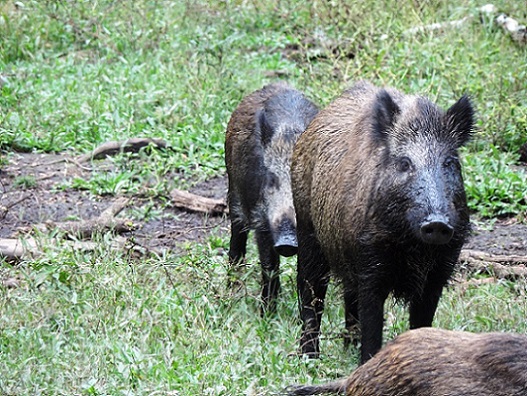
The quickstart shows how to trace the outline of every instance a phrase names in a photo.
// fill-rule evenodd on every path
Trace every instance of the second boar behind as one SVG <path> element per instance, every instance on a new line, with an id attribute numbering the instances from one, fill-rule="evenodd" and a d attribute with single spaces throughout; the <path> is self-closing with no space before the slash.
<path id="1" fill-rule="evenodd" d="M 276 297 L 280 288 L 279 275 L 279 256 L 291 256 L 297 253 L 296 219 L 293 205 L 290 178 L 290 167 L 293 148 L 298 138 L 318 111 L 317 107 L 300 92 L 282 82 L 268 85 L 244 98 L 232 115 L 227 127 L 225 147 L 225 157 L 228 176 L 228 199 L 231 222 L 231 233 L 229 259 L 231 266 L 237 266 L 245 258 L 248 233 L 250 229 L 255 230 L 256 239 L 262 271 L 262 301 L 264 310 L 274 310 Z"/>

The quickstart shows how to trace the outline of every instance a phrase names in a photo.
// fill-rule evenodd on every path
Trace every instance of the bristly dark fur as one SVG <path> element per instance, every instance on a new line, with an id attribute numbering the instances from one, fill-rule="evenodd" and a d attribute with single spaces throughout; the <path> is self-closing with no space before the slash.
<path id="1" fill-rule="evenodd" d="M 318 114 L 298 141 L 294 151 L 291 174 L 299 243 L 297 280 L 303 329 L 300 351 L 311 356 L 318 356 L 320 326 L 329 274 L 333 274 L 343 282 L 347 330 L 352 334 L 358 326 L 361 330 L 361 361 L 365 362 L 375 354 L 382 344 L 383 304 L 390 293 L 409 305 L 411 329 L 431 325 L 443 288 L 453 274 L 460 251 L 469 232 L 469 215 L 457 149 L 472 135 L 473 115 L 470 102 L 464 96 L 446 112 L 424 97 L 405 95 L 393 89 L 376 87 L 366 82 L 359 82 Z"/>

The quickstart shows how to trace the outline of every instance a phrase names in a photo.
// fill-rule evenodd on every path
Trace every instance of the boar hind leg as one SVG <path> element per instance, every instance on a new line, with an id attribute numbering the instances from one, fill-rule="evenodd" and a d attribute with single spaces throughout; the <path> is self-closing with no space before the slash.
<path id="1" fill-rule="evenodd" d="M 261 295 L 262 301 L 262 314 L 276 311 L 276 301 L 280 290 L 279 267 L 279 256 L 274 249 L 272 235 L 268 232 L 256 231 L 256 238 L 259 254 L 260 262 L 262 270 L 262 291 Z"/>
<path id="2" fill-rule="evenodd" d="M 346 349 L 352 344 L 356 346 L 360 337 L 360 327 L 358 319 L 358 299 L 356 291 L 352 289 L 352 285 L 346 284 L 344 293 L 345 307 L 345 326 L 346 332 L 344 338 L 344 345 Z"/>
<path id="3" fill-rule="evenodd" d="M 300 313 L 301 319 L 303 323 L 303 329 L 300 344 L 301 353 L 313 357 L 319 357 L 319 340 L 321 320 L 324 307 L 324 302 L 329 281 L 329 268 L 318 243 L 313 237 L 305 237 L 301 231 L 298 231 L 299 243 L 297 273 L 297 283 Z"/>

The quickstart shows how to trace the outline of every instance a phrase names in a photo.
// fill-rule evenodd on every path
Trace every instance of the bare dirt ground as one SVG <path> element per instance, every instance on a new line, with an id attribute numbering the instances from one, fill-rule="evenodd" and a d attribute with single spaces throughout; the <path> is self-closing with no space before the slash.
<path id="1" fill-rule="evenodd" d="M 77 164 L 65 155 L 16 153 L 12 153 L 5 157 L 8 163 L 0 166 L 0 238 L 14 238 L 33 224 L 71 220 L 88 220 L 96 217 L 115 202 L 118 197 L 112 196 L 96 196 L 87 191 L 70 188 L 60 188 L 64 183 L 76 177 L 88 180 L 94 168 L 101 168 L 110 166 L 106 159 L 82 165 Z M 138 246 L 154 252 L 176 250 L 190 242 L 204 242 L 212 235 L 226 235 L 229 230 L 229 223 L 225 215 L 213 216 L 195 213 L 169 206 L 164 208 L 160 201 L 138 196 L 132 197 L 128 205 L 118 216 L 131 219 L 137 228 L 133 231 L 123 234 Z M 473 235 L 464 248 L 500 255 L 527 255 L 527 225 L 519 223 L 512 219 L 497 219 L 477 222 L 473 226 Z M 193 187 L 190 192 L 212 198 L 224 198 L 227 190 L 226 177 L 221 177 L 208 180 Z M 163 210 L 152 219 L 144 220 L 134 218 L 133 213 L 144 205 L 153 205 Z M 34 185 L 29 187 L 19 183 L 26 177 L 34 181 Z M 178 175 L 173 175 L 176 186 Z"/>
<path id="2" fill-rule="evenodd" d="M 8 156 L 8 163 L 0 168 L 0 238 L 15 238 L 35 224 L 49 223 L 52 229 L 52 223 L 74 220 L 89 220 L 97 217 L 106 209 L 116 202 L 119 197 L 108 195 L 96 196 L 85 190 L 60 187 L 75 178 L 90 179 L 93 168 L 108 169 L 112 166 L 106 159 L 80 165 L 66 155 L 15 153 Z M 134 231 L 122 234 L 137 246 L 156 252 L 178 249 L 190 242 L 204 242 L 213 233 L 227 233 L 229 224 L 225 215 L 213 216 L 186 211 L 169 205 L 149 220 L 138 219 L 133 213 L 145 205 L 154 206 L 149 210 L 154 211 L 163 209 L 162 200 L 136 196 L 131 198 L 126 208 L 117 217 L 131 219 L 135 227 Z M 189 189 L 192 193 L 211 198 L 221 198 L 226 196 L 227 187 L 226 178 L 212 178 Z M 20 181 L 28 178 L 35 181 L 34 186 L 28 187 L 21 185 Z M 174 187 L 178 188 L 177 181 L 182 175 L 171 175 L 174 180 Z"/>

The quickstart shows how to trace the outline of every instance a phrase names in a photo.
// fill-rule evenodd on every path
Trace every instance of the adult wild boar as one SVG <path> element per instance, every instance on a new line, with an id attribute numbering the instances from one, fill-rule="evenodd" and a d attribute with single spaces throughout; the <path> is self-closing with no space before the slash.
<path id="1" fill-rule="evenodd" d="M 231 266 L 238 266 L 245 256 L 249 229 L 255 229 L 256 238 L 262 270 L 262 298 L 264 310 L 274 310 L 275 298 L 280 290 L 279 273 L 279 255 L 287 257 L 297 253 L 296 221 L 292 198 L 290 179 L 290 165 L 294 145 L 300 135 L 318 112 L 318 108 L 301 93 L 284 83 L 276 83 L 268 85 L 244 98 L 232 115 L 227 127 L 225 146 L 225 157 L 228 176 L 228 200 L 231 223 L 231 233 L 229 259 Z"/>
<path id="2" fill-rule="evenodd" d="M 478 334 L 429 328 L 422 328 L 405 332 L 378 352 L 373 358 L 358 368 L 346 379 L 321 385 L 289 387 L 289 395 L 303 395 L 338 394 L 353 396 L 373 396 L 386 395 L 409 396 L 437 396 L 441 395 L 456 396 L 523 396 L 527 394 L 527 336 L 518 334 L 504 333 L 484 333 Z"/>
<path id="3" fill-rule="evenodd" d="M 298 251 L 298 289 L 303 330 L 301 341 L 301 353 L 318 356 L 320 326 L 330 271 L 343 281 L 346 326 L 350 333 L 361 330 L 361 362 L 365 362 L 377 352 L 382 345 L 383 305 L 389 294 L 409 304 L 411 328 L 430 326 L 443 288 L 451 276 L 463 244 L 469 231 L 469 217 L 457 149 L 469 140 L 473 127 L 473 107 L 465 95 L 445 112 L 424 97 L 405 95 L 393 89 L 378 88 L 367 82 L 359 82 L 344 93 L 316 116 L 296 145 L 292 162 L 292 188 L 297 217 Z"/>

